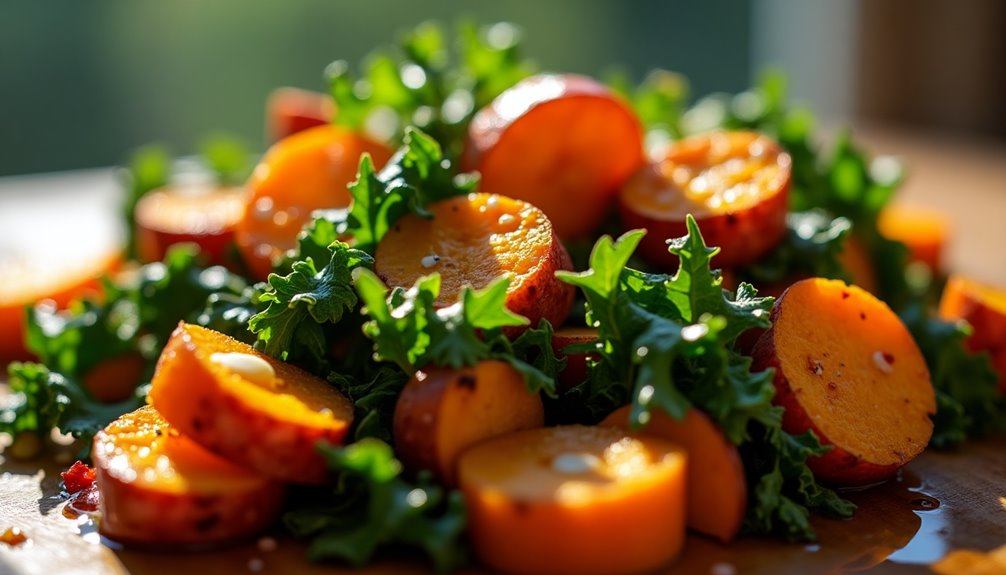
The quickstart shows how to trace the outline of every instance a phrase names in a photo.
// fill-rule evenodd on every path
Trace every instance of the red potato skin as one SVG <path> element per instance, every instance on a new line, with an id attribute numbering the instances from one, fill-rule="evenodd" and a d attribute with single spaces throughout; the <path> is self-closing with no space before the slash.
<path id="1" fill-rule="evenodd" d="M 183 546 L 196 549 L 241 540 L 261 532 L 274 522 L 281 514 L 284 498 L 284 486 L 280 483 L 267 483 L 263 488 L 240 494 L 230 493 L 225 496 L 186 494 L 156 493 L 119 480 L 107 472 L 108 462 L 104 460 L 100 449 L 95 449 L 95 465 L 101 496 L 99 509 L 101 514 L 100 531 L 102 535 L 119 542 L 137 546 L 159 548 Z"/>
<path id="2" fill-rule="evenodd" d="M 878 465 L 867 461 L 841 448 L 830 443 L 801 405 L 792 390 L 778 359 L 774 336 L 774 328 L 770 328 L 764 332 L 752 351 L 753 363 L 751 368 L 753 372 L 759 372 L 769 368 L 775 369 L 773 383 L 776 391 L 773 403 L 784 408 L 782 424 L 783 430 L 792 435 L 801 435 L 810 429 L 823 444 L 830 446 L 830 450 L 822 456 L 808 458 L 807 464 L 818 479 L 830 483 L 854 486 L 864 486 L 888 480 L 902 465 Z M 775 323 L 780 308 L 778 304 L 772 311 L 771 320 Z"/>
<path id="3" fill-rule="evenodd" d="M 785 184 L 778 193 L 746 209 L 736 212 L 697 217 L 697 222 L 707 245 L 720 247 L 721 251 L 716 257 L 716 266 L 731 267 L 746 265 L 756 261 L 780 243 L 786 234 L 786 220 L 790 182 L 788 177 Z M 660 219 L 638 212 L 625 202 L 619 201 L 619 213 L 624 229 L 646 229 L 647 233 L 639 244 L 638 253 L 647 260 L 667 271 L 677 270 L 678 258 L 669 252 L 665 240 L 685 236 L 688 232 L 685 220 Z M 625 185 L 662 185 L 663 179 L 656 164 L 645 167 L 635 174 Z"/>

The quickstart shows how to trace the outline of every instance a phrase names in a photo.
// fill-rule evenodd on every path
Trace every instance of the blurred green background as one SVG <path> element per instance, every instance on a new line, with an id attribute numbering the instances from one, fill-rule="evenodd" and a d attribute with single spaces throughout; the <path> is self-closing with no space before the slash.
<path id="1" fill-rule="evenodd" d="M 690 77 L 695 93 L 742 90 L 749 83 L 750 4 L 739 0 L 692 2 L 574 0 L 474 2 L 459 0 L 432 2 L 391 2 L 375 0 L 178 0 L 157 2 L 101 0 L 92 2 L 68 1 L 4 3 L 0 9 L 0 175 L 5 175 L 108 165 L 122 162 L 132 148 L 153 141 L 165 142 L 177 155 L 195 151 L 200 136 L 214 129 L 236 134 L 255 150 L 264 146 L 263 107 L 269 90 L 284 85 L 323 90 L 322 69 L 335 58 L 357 63 L 370 49 L 391 43 L 401 31 L 430 18 L 451 22 L 465 16 L 483 24 L 503 19 L 517 23 L 524 31 L 525 54 L 534 58 L 543 69 L 598 74 L 619 63 L 638 79 L 652 66 L 678 70 Z"/>
<path id="2" fill-rule="evenodd" d="M 159 140 L 179 155 L 194 152 L 202 135 L 215 130 L 236 134 L 252 149 L 264 148 L 263 108 L 268 92 L 283 85 L 323 90 L 322 69 L 336 58 L 356 63 L 373 48 L 391 44 L 402 31 L 431 18 L 449 23 L 465 17 L 480 23 L 511 20 L 524 30 L 524 50 L 545 70 L 601 74 L 615 66 L 624 67 L 637 80 L 653 66 L 679 71 L 691 80 L 693 95 L 744 90 L 763 66 L 777 66 L 789 74 L 792 99 L 810 106 L 827 123 L 872 124 L 1006 140 L 1006 1 L 922 2 L 911 0 L 496 0 L 492 2 L 379 0 L 92 0 L 0 1 L 0 176 L 122 163 L 134 147 Z"/>

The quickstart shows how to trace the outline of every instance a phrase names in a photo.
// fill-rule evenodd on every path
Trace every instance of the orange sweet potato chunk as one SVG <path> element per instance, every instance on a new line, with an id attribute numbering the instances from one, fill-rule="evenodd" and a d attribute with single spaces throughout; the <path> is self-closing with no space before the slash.
<path id="1" fill-rule="evenodd" d="M 251 536 L 267 527 L 279 517 L 284 492 L 282 484 L 236 465 L 204 449 L 167 423 L 153 407 L 147 406 L 116 419 L 95 437 L 93 454 L 97 485 L 101 498 L 101 534 L 119 541 L 150 546 L 204 546 Z"/>
<path id="2" fill-rule="evenodd" d="M 428 219 L 412 214 L 403 217 L 383 238 L 376 249 L 374 271 L 388 286 L 410 287 L 421 277 L 438 271 L 441 276 L 441 291 L 436 305 L 447 306 L 457 301 L 464 286 L 481 289 L 505 274 L 511 279 L 507 294 L 507 307 L 515 313 L 527 317 L 533 327 L 544 317 L 556 326 L 564 322 L 572 306 L 575 289 L 554 277 L 556 271 L 573 269 L 568 253 L 553 231 L 550 221 L 541 210 L 523 201 L 497 195 L 478 193 L 446 199 L 427 206 L 434 218 Z"/>
<path id="3" fill-rule="evenodd" d="M 719 131 L 690 137 L 678 142 L 669 149 L 665 158 L 640 170 L 623 185 L 620 196 L 620 213 L 625 229 L 645 228 L 649 231 L 638 247 L 642 256 L 666 269 L 676 269 L 677 257 L 667 251 L 666 240 L 687 234 L 685 219 L 689 213 L 696 218 L 707 244 L 721 248 L 716 264 L 727 267 L 750 264 L 769 252 L 784 238 L 786 227 L 785 220 L 791 176 L 791 159 L 778 144 L 766 136 L 751 132 L 730 132 Z"/>
<path id="4" fill-rule="evenodd" d="M 405 385 L 397 402 L 394 417 L 394 436 L 397 454 L 409 471 L 431 470 L 438 480 L 448 485 L 456 485 L 457 460 L 464 450 L 484 440 L 507 433 L 544 425 L 544 411 L 540 395 L 528 393 L 522 375 L 508 364 L 497 360 L 487 360 L 466 368 L 434 368 L 420 371 Z"/>
<path id="5" fill-rule="evenodd" d="M 1006 393 L 1006 289 L 997 287 L 955 274 L 947 282 L 940 302 L 939 315 L 948 320 L 965 319 L 971 326 L 973 331 L 966 341 L 967 348 L 974 352 L 988 352 L 993 367 L 999 374 L 999 388 L 1002 393 Z"/>
<path id="6" fill-rule="evenodd" d="M 753 351 L 755 369 L 775 368 L 776 403 L 784 407 L 783 428 L 796 435 L 811 429 L 824 444 L 833 447 L 827 454 L 807 461 L 818 478 L 839 485 L 864 485 L 887 479 L 924 450 L 934 430 L 931 417 L 935 412 L 935 397 L 925 360 L 907 328 L 887 305 L 861 288 L 839 281 L 814 278 L 795 283 L 778 299 L 772 313 L 773 326 L 761 336 Z"/>
<path id="7" fill-rule="evenodd" d="M 380 169 L 391 156 L 391 150 L 384 145 L 335 125 L 324 125 L 307 129 L 280 140 L 269 149 L 255 169 L 247 184 L 249 193 L 242 215 L 235 228 L 235 241 L 246 265 L 254 277 L 265 280 L 271 270 L 273 261 L 295 246 L 297 234 L 310 219 L 314 210 L 347 207 L 352 199 L 346 186 L 356 179 L 360 158 L 365 152 L 371 156 L 376 168 Z"/>
<path id="8" fill-rule="evenodd" d="M 101 292 L 100 277 L 117 268 L 122 262 L 122 252 L 118 248 L 84 261 L 51 262 L 34 260 L 29 257 L 6 261 L 0 258 L 0 275 L 7 279 L 0 283 L 0 367 L 13 360 L 28 360 L 32 357 L 25 346 L 24 341 L 27 320 L 26 307 L 47 300 L 60 310 L 67 307 L 71 301 L 87 296 L 99 296 Z"/>
<path id="9" fill-rule="evenodd" d="M 559 236 L 565 240 L 583 238 L 599 227 L 610 211 L 622 183 L 645 163 L 642 126 L 633 111 L 606 87 L 591 78 L 569 74 L 565 75 L 536 75 L 516 84 L 475 115 L 471 123 L 462 162 L 462 169 L 479 171 L 481 175 L 480 191 L 518 198 L 538 206 L 552 221 Z"/>
<path id="10" fill-rule="evenodd" d="M 649 572 L 670 564 L 682 549 L 684 538 L 686 455 L 681 449 L 663 440 L 646 436 L 633 437 L 615 427 L 558 426 L 517 432 L 482 443 L 463 454 L 459 466 L 459 482 L 469 510 L 469 536 L 477 557 L 488 566 L 503 573 L 524 574 L 582 575 Z"/>
<path id="11" fill-rule="evenodd" d="M 182 322 L 169 340 L 158 361 L 150 392 L 150 401 L 174 427 L 207 449 L 268 476 L 292 482 L 321 483 L 327 478 L 325 462 L 314 446 L 320 441 L 337 444 L 342 442 L 352 421 L 353 411 L 351 402 L 330 384 L 295 367 L 255 351 L 252 347 L 218 332 Z M 241 368 L 241 363 L 251 363 L 258 371 Z"/>
<path id="12" fill-rule="evenodd" d="M 725 543 L 732 541 L 738 534 L 742 526 L 747 504 L 747 484 L 744 467 L 736 446 L 732 444 L 709 417 L 697 409 L 690 409 L 683 420 L 678 421 L 661 412 L 654 412 L 652 418 L 641 433 L 664 439 L 682 447 L 688 455 L 687 509 L 686 524 L 693 530 L 716 538 Z M 600 424 L 615 426 L 628 431 L 631 406 L 625 406 L 612 413 Z"/>
<path id="13" fill-rule="evenodd" d="M 942 265 L 943 255 L 950 231 L 950 226 L 946 216 L 937 211 L 897 204 L 886 206 L 881 212 L 877 224 L 881 235 L 889 239 L 902 242 L 908 247 L 910 259 L 924 264 L 934 271 L 939 271 Z"/>

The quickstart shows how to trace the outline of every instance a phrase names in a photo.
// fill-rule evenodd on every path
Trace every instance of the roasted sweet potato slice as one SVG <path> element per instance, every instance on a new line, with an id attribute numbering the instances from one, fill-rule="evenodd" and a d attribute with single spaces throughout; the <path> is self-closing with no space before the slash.
<path id="1" fill-rule="evenodd" d="M 101 495 L 101 533 L 114 540 L 149 546 L 205 546 L 250 536 L 264 529 L 279 517 L 283 496 L 283 485 L 234 464 L 204 449 L 167 423 L 153 407 L 145 406 L 114 421 L 95 437 L 93 454 L 98 489 Z"/>
<path id="2" fill-rule="evenodd" d="M 521 374 L 504 362 L 493 360 L 460 369 L 436 368 L 420 371 L 405 385 L 397 402 L 394 417 L 394 436 L 397 454 L 408 469 L 414 472 L 425 469 L 432 471 L 438 480 L 449 485 L 456 485 L 456 470 L 458 457 L 464 450 L 481 441 L 507 433 L 544 425 L 544 413 L 540 395 L 528 393 Z"/>
<path id="3" fill-rule="evenodd" d="M 361 154 L 370 154 L 376 167 L 381 168 L 391 156 L 390 149 L 361 135 L 333 125 L 323 125 L 304 130 L 281 140 L 272 146 L 256 167 L 247 185 L 249 192 L 242 216 L 235 229 L 235 240 L 249 270 L 257 279 L 266 279 L 274 260 L 296 245 L 296 236 L 315 210 L 347 207 L 351 199 L 346 185 L 355 180 Z"/>
<path id="4" fill-rule="evenodd" d="M 405 216 L 382 239 L 375 252 L 375 271 L 388 286 L 410 287 L 419 278 L 434 272 L 440 272 L 442 284 L 437 305 L 447 306 L 457 301 L 463 287 L 483 288 L 505 274 L 510 277 L 506 306 L 515 313 L 526 316 L 534 326 L 544 317 L 556 326 L 564 322 L 572 306 L 575 289 L 554 277 L 556 271 L 573 269 L 568 253 L 553 232 L 551 223 L 542 211 L 525 202 L 502 196 L 486 194 L 470 194 L 439 201 L 428 207 L 434 218 L 428 219 L 412 214 Z"/>
<path id="5" fill-rule="evenodd" d="M 462 160 L 462 169 L 481 172 L 480 190 L 524 200 L 542 209 L 552 221 L 559 236 L 564 239 L 582 238 L 597 228 L 607 215 L 623 182 L 645 163 L 642 128 L 633 111 L 607 88 L 591 78 L 574 75 L 539 75 L 524 80 L 503 93 L 475 115 L 469 127 L 468 139 Z"/>
<path id="6" fill-rule="evenodd" d="M 908 329 L 888 306 L 861 288 L 839 281 L 812 278 L 795 283 L 778 299 L 772 313 L 772 327 L 762 335 L 754 349 L 754 369 L 775 368 L 776 403 L 784 407 L 783 428 L 794 435 L 811 429 L 824 444 L 833 447 L 827 454 L 807 461 L 818 478 L 840 485 L 864 485 L 887 479 L 924 450 L 934 430 L 931 417 L 935 412 L 935 396 L 926 362 Z"/>
<path id="7" fill-rule="evenodd" d="M 246 194 L 245 189 L 233 187 L 213 188 L 201 186 L 174 186 L 156 190 L 142 197 L 137 203 L 134 213 L 138 254 L 142 261 L 161 261 L 171 245 L 184 242 L 196 243 L 209 263 L 222 265 L 231 263 L 228 252 L 234 240 L 234 227 L 243 214 Z"/>
<path id="8" fill-rule="evenodd" d="M 626 229 L 645 228 L 649 232 L 639 245 L 639 254 L 654 263 L 668 269 L 676 269 L 677 257 L 667 251 L 666 240 L 687 234 L 685 219 L 689 213 L 696 218 L 707 244 L 721 248 L 716 264 L 726 267 L 750 264 L 775 247 L 785 236 L 791 160 L 778 144 L 766 136 L 750 132 L 728 132 L 718 131 L 686 138 L 672 146 L 664 159 L 640 170 L 622 186 L 619 205 L 623 225 Z"/>
<path id="9" fill-rule="evenodd" d="M 501 572 L 519 574 L 581 575 L 650 572 L 672 562 L 684 544 L 686 455 L 681 449 L 663 440 L 646 436 L 633 437 L 614 427 L 561 426 L 516 432 L 478 445 L 462 455 L 459 467 L 459 482 L 468 507 L 470 540 L 477 555 L 484 564 Z"/>
<path id="10" fill-rule="evenodd" d="M 947 282 L 940 302 L 939 315 L 948 320 L 965 319 L 972 327 L 973 331 L 966 341 L 967 348 L 975 352 L 985 351 L 989 353 L 993 368 L 999 373 L 999 388 L 1002 393 L 1006 393 L 1006 289 L 996 287 L 955 274 Z"/>
<path id="11" fill-rule="evenodd" d="M 882 210 L 877 223 L 880 233 L 886 238 L 904 243 L 908 247 L 911 260 L 921 262 L 935 272 L 941 269 L 943 253 L 949 236 L 949 223 L 946 217 L 938 211 L 893 203 Z"/>
<path id="12" fill-rule="evenodd" d="M 29 253 L 21 257 L 4 258 L 0 254 L 0 276 L 6 278 L 0 285 L 0 367 L 13 360 L 26 360 L 32 358 L 24 343 L 27 316 L 25 307 L 46 300 L 57 308 L 65 308 L 71 301 L 86 296 L 98 296 L 101 292 L 100 277 L 113 270 L 122 263 L 122 255 L 119 248 L 99 253 L 88 259 L 73 261 L 56 261 Z"/>
<path id="13" fill-rule="evenodd" d="M 197 326 L 181 323 L 169 340 L 158 361 L 150 392 L 150 401 L 174 427 L 207 449 L 268 476 L 292 482 L 319 483 L 326 479 L 326 465 L 314 445 L 320 441 L 337 444 L 342 442 L 352 421 L 352 403 L 330 384 L 295 367 L 257 352 L 247 345 L 220 333 Z"/>
<path id="14" fill-rule="evenodd" d="M 744 467 L 736 446 L 732 444 L 709 417 L 697 409 L 690 409 L 683 420 L 676 420 L 661 412 L 654 412 L 653 417 L 642 432 L 671 442 L 683 448 L 688 456 L 687 510 L 686 525 L 695 531 L 714 537 L 725 543 L 732 541 L 740 531 L 746 510 L 747 498 L 747 485 Z M 629 430 L 630 405 L 612 412 L 601 424 Z"/>
<path id="15" fill-rule="evenodd" d="M 269 141 L 274 142 L 291 135 L 314 127 L 328 124 L 335 115 L 336 107 L 331 95 L 292 87 L 281 87 L 274 90 L 269 94 L 266 105 L 266 130 Z"/>

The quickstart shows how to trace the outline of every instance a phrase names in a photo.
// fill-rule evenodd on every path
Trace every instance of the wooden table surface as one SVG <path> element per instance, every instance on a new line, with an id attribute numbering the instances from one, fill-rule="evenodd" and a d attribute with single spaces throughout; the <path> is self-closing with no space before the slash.
<path id="1" fill-rule="evenodd" d="M 960 452 L 928 452 L 905 469 L 898 480 L 873 489 L 847 494 L 861 506 L 852 520 L 814 519 L 821 538 L 815 545 L 787 544 L 773 540 L 747 538 L 727 547 L 692 535 L 681 558 L 668 573 L 806 574 L 864 572 L 886 574 L 921 573 L 1006 573 L 1006 551 L 988 553 L 1006 545 L 1006 438 L 993 438 L 970 444 Z M 0 575 L 97 573 L 147 575 L 212 572 L 220 575 L 250 573 L 249 561 L 261 559 L 264 573 L 314 574 L 352 572 L 334 565 L 318 566 L 305 563 L 303 545 L 281 538 L 277 551 L 259 552 L 254 543 L 203 553 L 158 553 L 108 548 L 94 533 L 93 525 L 63 518 L 58 494 L 58 463 L 7 461 L 0 455 L 0 531 L 11 525 L 23 529 L 32 541 L 15 549 L 0 544 Z M 1006 286 L 1006 148 L 882 130 L 857 131 L 858 139 L 874 152 L 896 154 L 906 162 L 911 176 L 898 201 L 934 207 L 947 215 L 955 229 L 947 258 L 948 268 Z M 53 247 L 80 244 L 83 229 L 92 249 L 118 241 L 122 232 L 111 227 L 116 201 L 114 178 L 110 169 L 52 175 L 0 179 L 0 259 L 17 257 L 27 236 Z M 424 567 L 390 559 L 366 573 L 425 573 Z"/>

